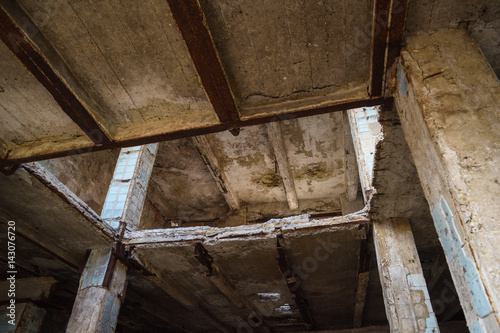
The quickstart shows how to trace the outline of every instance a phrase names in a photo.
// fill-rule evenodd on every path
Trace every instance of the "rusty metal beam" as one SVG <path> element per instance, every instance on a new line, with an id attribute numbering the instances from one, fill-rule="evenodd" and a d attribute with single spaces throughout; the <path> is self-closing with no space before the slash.
<path id="1" fill-rule="evenodd" d="M 30 37 L 18 24 L 2 5 L 0 8 L 0 38 L 3 42 L 32 75 L 38 80 L 53 97 L 62 109 L 82 130 L 92 141 L 96 145 L 110 144 L 111 140 L 102 130 L 86 108 L 80 101 L 73 91 L 56 72 L 37 46 Z M 28 22 L 28 27 L 36 29 L 34 24 L 29 20 L 28 16 L 22 13 L 23 21 Z"/>
<path id="2" fill-rule="evenodd" d="M 281 243 L 283 240 L 282 234 L 277 234 L 276 245 L 278 255 L 276 258 L 278 262 L 279 269 L 289 289 L 298 308 L 304 324 L 309 330 L 313 329 L 314 324 L 305 299 L 291 267 L 288 261 L 283 247 Z"/>
<path id="3" fill-rule="evenodd" d="M 382 96 L 385 71 L 385 64 L 387 43 L 387 39 L 389 28 L 390 5 L 391 1 L 389 0 L 375 0 L 374 4 L 373 19 L 371 53 L 372 51 L 371 64 L 370 89 L 370 96 Z"/>
<path id="4" fill-rule="evenodd" d="M 408 4 L 408 0 L 375 0 L 373 13 L 371 70 L 370 83 L 370 96 L 374 97 L 383 96 L 386 71 L 393 62 L 395 58 L 399 55 L 401 43 L 402 42 Z"/>
<path id="5" fill-rule="evenodd" d="M 220 61 L 203 13 L 198 0 L 167 0 L 171 10 L 172 15 L 184 40 L 206 93 L 221 123 L 236 122 L 240 120 L 239 114 L 227 79 Z"/>
<path id="6" fill-rule="evenodd" d="M 5 166 L 37 161 L 86 153 L 111 149 L 129 147 L 179 139 L 220 132 L 232 129 L 264 124 L 277 121 L 295 119 L 329 113 L 343 111 L 355 108 L 375 106 L 383 104 L 386 99 L 379 97 L 378 98 L 344 101 L 337 104 L 325 107 L 319 107 L 299 110 L 280 114 L 256 117 L 231 123 L 227 123 L 172 132 L 164 134 L 145 137 L 106 144 L 71 150 L 67 150 L 53 153 L 43 154 L 17 159 L 4 159 L 0 160 L 0 166 Z"/>
<path id="7" fill-rule="evenodd" d="M 391 11 L 391 21 L 389 33 L 387 62 L 386 68 L 390 68 L 393 63 L 395 58 L 399 56 L 401 49 L 401 44 L 403 40 L 403 34 L 405 26 L 408 6 L 408 0 L 393 0 Z"/>

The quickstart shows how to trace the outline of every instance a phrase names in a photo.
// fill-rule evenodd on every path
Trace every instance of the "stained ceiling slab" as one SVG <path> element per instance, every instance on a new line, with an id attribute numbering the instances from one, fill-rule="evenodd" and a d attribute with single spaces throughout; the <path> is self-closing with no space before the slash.
<path id="1" fill-rule="evenodd" d="M 343 93 L 352 97 L 366 95 L 370 71 L 371 24 L 373 5 L 372 1 L 360 1 L 350 2 L 342 0 L 311 1 L 262 1 L 257 5 L 251 1 L 200 1 L 219 54 L 243 117 L 265 112 L 277 112 L 281 110 L 313 105 L 335 100 Z"/>
<path id="2" fill-rule="evenodd" d="M 272 220 L 264 224 L 220 229 L 208 227 L 142 231 L 132 232 L 125 235 L 124 244 L 135 246 L 137 256 L 159 276 L 166 277 L 164 283 L 182 294 L 180 302 L 195 299 L 202 308 L 206 307 L 218 319 L 233 327 L 239 327 L 238 318 L 245 320 L 250 312 L 256 311 L 264 316 L 265 325 L 277 332 L 287 332 L 304 329 L 306 323 L 293 296 L 280 271 L 276 258 L 278 253 L 276 248 L 277 236 L 282 237 L 285 256 L 294 271 L 301 292 L 308 305 L 315 327 L 319 329 L 347 328 L 351 327 L 354 314 L 354 298 L 357 285 L 358 261 L 360 248 L 361 228 L 367 221 L 363 216 L 354 215 L 349 217 L 323 220 L 310 220 L 305 216 L 281 220 Z M 217 274 L 225 281 L 225 289 L 221 290 L 208 273 L 208 268 L 196 259 L 194 250 L 197 243 L 201 243 L 219 269 Z M 231 297 L 231 292 L 235 293 L 237 298 L 245 306 L 237 306 Z"/>
<path id="3" fill-rule="evenodd" d="M 341 213 L 340 196 L 346 192 L 344 157 L 345 155 L 343 113 L 333 113 L 278 122 L 288 165 L 280 165 L 276 158 L 276 153 L 266 125 L 259 125 L 242 128 L 238 137 L 226 132 L 207 135 L 205 139 L 209 150 L 213 152 L 218 167 L 215 171 L 194 139 L 182 139 L 160 143 L 159 149 L 148 190 L 146 207 L 142 219 L 143 229 L 163 228 L 168 225 L 168 220 L 186 223 L 201 222 L 216 222 L 220 226 L 235 224 L 308 213 Z M 291 208 L 287 202 L 287 190 L 283 178 L 283 168 L 290 169 L 291 181 L 298 203 L 298 208 Z M 230 188 L 239 205 L 237 208 L 231 206 L 223 194 Z M 216 184 L 224 179 L 222 186 Z"/>

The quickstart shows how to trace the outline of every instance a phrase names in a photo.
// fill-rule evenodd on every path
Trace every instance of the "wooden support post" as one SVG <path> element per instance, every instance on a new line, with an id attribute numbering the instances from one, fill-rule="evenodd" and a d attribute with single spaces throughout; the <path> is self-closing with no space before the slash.
<path id="1" fill-rule="evenodd" d="M 409 221 L 400 219 L 392 219 L 385 221 L 373 221 L 373 234 L 377 257 L 377 261 L 384 297 L 386 312 L 392 332 L 411 333 L 423 332 L 438 333 L 439 331 L 435 315 L 433 311 L 430 299 L 410 225 Z"/>
<path id="2" fill-rule="evenodd" d="M 500 229 L 498 222 L 500 207 L 498 203 L 499 189 L 500 132 L 498 119 L 500 104 L 500 82 L 476 43 L 464 29 L 450 29 L 408 37 L 400 59 L 394 68 L 395 76 L 394 99 L 404 133 L 425 194 L 444 253 L 470 330 L 474 332 L 500 332 L 500 254 L 498 250 Z"/>
<path id="3" fill-rule="evenodd" d="M 267 128 L 268 136 L 272 146 L 278 167 L 280 176 L 281 176 L 285 190 L 288 204 L 290 209 L 294 210 L 298 208 L 298 200 L 292 175 L 288 161 L 288 158 L 281 131 L 281 127 L 279 122 L 273 122 L 267 124 Z"/>
<path id="4" fill-rule="evenodd" d="M 233 210 L 240 210 L 240 205 L 239 198 L 234 190 L 231 186 L 226 175 L 214 153 L 210 144 L 206 136 L 196 136 L 198 137 L 193 137 L 193 141 L 200 154 L 200 155 L 207 166 L 221 192 L 223 195 L 229 207 Z"/>

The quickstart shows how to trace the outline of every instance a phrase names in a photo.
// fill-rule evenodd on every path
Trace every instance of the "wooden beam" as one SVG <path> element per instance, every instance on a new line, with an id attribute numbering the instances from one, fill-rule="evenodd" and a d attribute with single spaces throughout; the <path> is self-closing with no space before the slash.
<path id="1" fill-rule="evenodd" d="M 227 123 L 178 131 L 169 133 L 144 137 L 105 144 L 98 146 L 91 146 L 84 148 L 63 151 L 36 155 L 24 158 L 14 159 L 4 159 L 0 160 L 0 166 L 14 165 L 23 163 L 55 158 L 111 149 L 129 147 L 158 142 L 167 141 L 220 132 L 232 129 L 264 124 L 277 121 L 301 118 L 334 112 L 343 111 L 355 108 L 374 106 L 383 104 L 385 99 L 378 97 L 378 98 L 349 101 L 343 101 L 331 106 L 314 108 L 303 109 L 284 113 L 264 116 L 260 116 L 231 123 Z"/>
<path id="2" fill-rule="evenodd" d="M 233 210 L 240 210 L 240 204 L 239 199 L 236 193 L 233 189 L 228 180 L 226 175 L 214 153 L 211 145 L 206 136 L 202 135 L 201 136 L 193 137 L 193 142 L 198 151 L 200 155 L 213 177 L 218 187 L 222 193 L 229 207 Z"/>
<path id="3" fill-rule="evenodd" d="M 235 122 L 240 120 L 239 114 L 228 82 L 219 58 L 202 10 L 197 0 L 167 0 L 171 10 L 172 15 L 184 40 L 206 93 L 221 123 Z"/>
<path id="4" fill-rule="evenodd" d="M 401 43 L 402 42 L 408 4 L 408 0 L 375 0 L 373 16 L 372 37 L 372 54 L 371 65 L 370 88 L 370 96 L 375 97 L 384 95 L 384 88 L 386 71 L 399 54 Z"/>
<path id="5" fill-rule="evenodd" d="M 273 149 L 280 176 L 281 176 L 285 191 L 288 204 L 290 209 L 294 210 L 298 208 L 298 201 L 294 183 L 288 160 L 287 153 L 284 143 L 281 131 L 281 127 L 279 122 L 267 123 L 267 131 L 269 139 Z"/>
<path id="6" fill-rule="evenodd" d="M 75 78 L 62 78 L 58 72 L 53 67 L 41 50 L 49 48 L 48 43 L 42 47 L 34 43 L 30 36 L 37 36 L 38 40 L 42 39 L 41 34 L 27 16 L 18 8 L 11 4 L 9 13 L 3 4 L 0 8 L 0 38 L 3 42 L 32 75 L 38 80 L 53 97 L 62 109 L 82 130 L 92 141 L 96 145 L 103 145 L 112 143 L 110 139 L 99 126 L 90 113 L 66 82 L 76 82 Z M 22 29 L 14 17 L 25 23 L 21 25 L 37 32 L 29 34 Z M 65 73 L 70 73 L 67 68 L 63 68 Z M 52 56 L 57 53 L 51 49 L 51 52 Z M 57 63 L 63 63 L 62 59 L 58 59 Z"/>

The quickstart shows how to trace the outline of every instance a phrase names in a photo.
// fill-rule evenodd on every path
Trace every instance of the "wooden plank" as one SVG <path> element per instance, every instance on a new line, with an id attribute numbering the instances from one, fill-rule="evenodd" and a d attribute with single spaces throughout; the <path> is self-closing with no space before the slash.
<path id="1" fill-rule="evenodd" d="M 201 136 L 193 137 L 193 142 L 206 165 L 213 177 L 217 185 L 225 199 L 229 207 L 233 210 L 240 210 L 240 204 L 239 199 L 236 193 L 230 184 L 226 175 L 214 153 L 211 145 L 206 136 L 202 135 Z"/>
<path id="2" fill-rule="evenodd" d="M 337 104 L 325 107 L 303 109 L 277 115 L 263 116 L 242 120 L 236 122 L 196 128 L 156 135 L 127 140 L 96 146 L 37 155 L 24 158 L 14 159 L 6 159 L 0 160 L 0 166 L 14 165 L 29 162 L 86 153 L 103 150 L 135 146 L 158 142 L 173 140 L 207 134 L 220 132 L 232 129 L 264 124 L 277 121 L 294 119 L 311 116 L 363 107 L 376 106 L 384 103 L 384 98 L 379 98 L 355 100 L 353 101 L 342 101 Z"/>
<path id="3" fill-rule="evenodd" d="M 73 91 L 66 83 L 66 79 L 61 77 L 47 59 L 38 46 L 32 40 L 29 34 L 24 31 L 2 5 L 0 8 L 0 38 L 4 43 L 26 68 L 45 88 L 54 98 L 61 108 L 82 130 L 92 141 L 96 145 L 110 144 L 111 140 L 103 131 L 92 117 L 87 109 Z M 17 10 L 16 16 L 22 15 L 22 20 L 29 23 L 22 25 L 31 28 L 36 29 L 34 25 L 24 13 L 19 15 Z M 40 33 L 37 30 L 37 34 L 31 34 L 36 36 Z"/>
<path id="4" fill-rule="evenodd" d="M 203 13 L 197 0 L 187 0 L 181 1 L 171 0 L 167 0 L 171 10 L 172 15 L 185 42 L 203 86 L 212 105 L 219 118 L 221 123 L 235 122 L 240 120 L 239 114 L 228 82 L 220 61 Z"/>
<path id="5" fill-rule="evenodd" d="M 288 160 L 287 153 L 283 139 L 281 131 L 281 126 L 279 122 L 267 123 L 267 131 L 270 142 L 272 146 L 278 167 L 279 171 L 285 190 L 287 201 L 290 209 L 294 210 L 298 208 L 298 201 L 294 183 Z"/>

